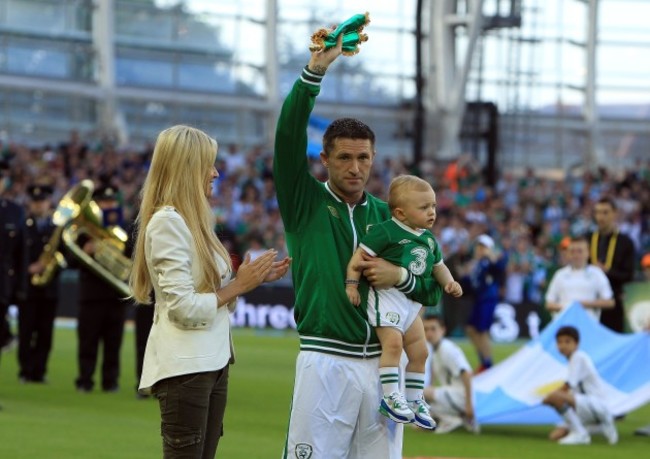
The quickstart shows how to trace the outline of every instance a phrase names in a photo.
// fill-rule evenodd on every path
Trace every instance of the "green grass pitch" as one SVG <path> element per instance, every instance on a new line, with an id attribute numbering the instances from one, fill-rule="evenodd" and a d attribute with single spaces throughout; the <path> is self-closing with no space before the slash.
<path id="1" fill-rule="evenodd" d="M 47 385 L 20 384 L 17 379 L 16 350 L 4 353 L 0 367 L 0 458 L 59 459 L 82 458 L 105 459 L 140 459 L 161 457 L 158 408 L 155 399 L 137 400 L 135 396 L 134 339 L 132 332 L 126 331 L 122 352 L 121 391 L 108 394 L 98 391 L 88 394 L 76 393 L 73 383 L 76 374 L 76 340 L 74 330 L 60 328 L 56 332 Z M 296 334 L 234 330 L 237 363 L 231 369 L 229 399 L 225 423 L 225 435 L 221 442 L 218 457 L 232 459 L 256 459 L 279 458 L 284 441 L 294 374 L 294 361 L 299 348 Z M 650 422 L 650 405 L 630 414 L 618 424 L 621 440 L 617 446 L 607 445 L 602 437 L 595 436 L 591 446 L 559 446 L 545 439 L 550 427 L 484 426 L 480 435 L 473 435 L 460 430 L 447 435 L 436 435 L 407 428 L 404 443 L 404 457 L 504 458 L 509 459 L 575 458 L 604 459 L 645 457 L 650 443 L 650 438 L 633 436 L 635 429 Z M 515 345 L 497 345 L 496 350 L 497 360 L 501 360 L 516 349 Z M 471 361 L 474 357 L 472 351 L 467 351 Z"/>

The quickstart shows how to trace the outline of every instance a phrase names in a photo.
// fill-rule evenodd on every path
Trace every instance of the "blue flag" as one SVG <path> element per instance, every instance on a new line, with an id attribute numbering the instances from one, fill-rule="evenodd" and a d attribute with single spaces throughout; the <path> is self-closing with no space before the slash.
<path id="1" fill-rule="evenodd" d="M 308 140 L 307 153 L 310 158 L 319 157 L 320 153 L 322 150 L 322 138 L 331 121 L 329 119 L 317 116 L 312 114 L 309 119 L 307 132 L 308 136 Z"/>
<path id="2" fill-rule="evenodd" d="M 473 386 L 476 400 L 475 409 L 477 419 L 480 424 L 552 424 L 560 421 L 560 417 L 552 408 L 542 405 L 543 398 L 566 381 L 568 360 L 557 351 L 555 334 L 560 327 L 568 325 L 576 327 L 580 333 L 579 347 L 591 357 L 604 383 L 607 396 L 606 403 L 613 415 L 619 415 L 635 409 L 650 401 L 650 333 L 620 334 L 606 328 L 589 316 L 580 304 L 575 303 L 566 309 L 540 333 L 539 337 L 532 340 L 504 361 L 473 378 Z"/>

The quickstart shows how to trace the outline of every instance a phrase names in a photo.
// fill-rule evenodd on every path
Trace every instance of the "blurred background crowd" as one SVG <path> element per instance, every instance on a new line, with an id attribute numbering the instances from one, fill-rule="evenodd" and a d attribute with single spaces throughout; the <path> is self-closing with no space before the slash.
<path id="1" fill-rule="evenodd" d="M 618 206 L 619 230 L 633 240 L 636 251 L 636 267 L 644 253 L 650 252 L 650 158 L 633 169 L 616 172 L 607 169 L 566 171 L 562 176 L 548 176 L 531 169 L 518 173 L 502 172 L 494 187 L 486 184 L 482 167 L 467 154 L 452 161 L 425 160 L 415 164 L 398 157 L 383 158 L 379 153 L 368 188 L 370 192 L 384 199 L 391 178 L 402 173 L 416 173 L 430 182 L 437 194 L 438 214 L 434 232 L 442 246 L 445 258 L 468 259 L 475 238 L 482 233 L 490 234 L 496 241 L 498 250 L 509 255 L 504 299 L 514 305 L 525 301 L 541 304 L 549 273 L 561 262 L 558 257 L 560 243 L 565 237 L 590 233 L 595 227 L 592 212 L 595 201 L 604 196 L 612 197 Z M 10 143 L 1 146 L 2 157 L 8 166 L 9 185 L 3 196 L 27 206 L 29 185 L 48 185 L 54 190 L 51 198 L 53 205 L 74 185 L 84 179 L 91 179 L 98 186 L 111 186 L 118 190 L 118 200 L 123 210 L 123 225 L 128 228 L 137 214 L 138 193 L 145 177 L 153 146 L 137 150 L 118 150 L 109 142 L 94 142 L 84 139 L 75 131 L 61 144 L 36 147 Z M 264 145 L 243 149 L 236 144 L 220 145 L 216 164 L 221 178 L 216 182 L 212 203 L 219 234 L 236 258 L 247 252 L 273 247 L 286 252 L 283 226 L 278 210 L 272 173 L 272 151 Z M 311 158 L 312 174 L 325 180 L 325 171 L 317 158 Z"/>

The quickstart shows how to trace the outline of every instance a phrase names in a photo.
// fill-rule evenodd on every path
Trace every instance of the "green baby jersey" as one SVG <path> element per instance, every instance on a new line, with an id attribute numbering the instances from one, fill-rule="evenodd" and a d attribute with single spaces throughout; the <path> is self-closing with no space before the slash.
<path id="1" fill-rule="evenodd" d="M 427 230 L 413 230 L 394 218 L 372 226 L 368 232 L 362 239 L 360 245 L 368 254 L 382 258 L 396 265 L 402 266 L 415 276 L 432 276 L 433 267 L 443 262 L 441 250 L 433 234 Z M 418 292 L 413 292 L 414 282 L 403 290 L 407 297 L 424 305 L 436 305 L 440 297 L 438 290 Z"/>
<path id="2" fill-rule="evenodd" d="M 366 193 L 360 203 L 349 205 L 333 192 L 328 185 L 317 180 L 310 174 L 306 153 L 308 120 L 320 88 L 322 77 L 305 69 L 285 99 L 279 118 L 276 133 L 273 171 L 279 207 L 285 228 L 287 245 L 292 260 L 292 276 L 295 293 L 294 314 L 300 338 L 300 349 L 359 358 L 378 357 L 382 350 L 373 328 L 368 323 L 365 309 L 352 306 L 344 289 L 347 263 L 369 227 L 391 218 L 386 202 Z M 420 292 L 435 288 L 426 276 L 415 278 L 409 273 L 408 279 L 397 287 L 402 289 L 414 283 L 413 292 Z M 367 300 L 368 285 L 363 281 L 359 290 L 363 300 Z"/>

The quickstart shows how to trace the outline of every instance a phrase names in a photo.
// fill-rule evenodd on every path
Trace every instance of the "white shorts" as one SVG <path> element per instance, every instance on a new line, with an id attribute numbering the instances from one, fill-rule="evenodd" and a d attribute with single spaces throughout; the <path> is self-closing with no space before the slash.
<path id="1" fill-rule="evenodd" d="M 404 334 L 416 319 L 421 308 L 421 304 L 408 299 L 403 293 L 394 288 L 377 290 L 370 288 L 368 298 L 367 308 L 368 320 L 373 327 L 390 327 L 398 329 Z"/>
<path id="2" fill-rule="evenodd" d="M 465 408 L 466 404 L 465 399 L 465 392 L 464 388 L 451 386 L 440 386 L 434 388 L 434 400 L 429 402 L 430 410 L 431 414 L 435 417 L 437 415 L 447 416 L 451 415 L 458 416 L 463 416 L 465 413 Z"/>
<path id="3" fill-rule="evenodd" d="M 394 423 L 379 413 L 378 409 L 382 395 L 378 372 L 379 358 L 365 360 L 308 351 L 300 351 L 296 365 L 296 375 L 286 448 L 282 457 L 286 459 L 306 458 L 319 459 L 402 459 L 403 425 Z"/>
<path id="4" fill-rule="evenodd" d="M 599 424 L 611 417 L 611 413 L 609 411 L 599 398 L 583 394 L 574 394 L 576 408 L 576 412 L 583 424 Z"/>

